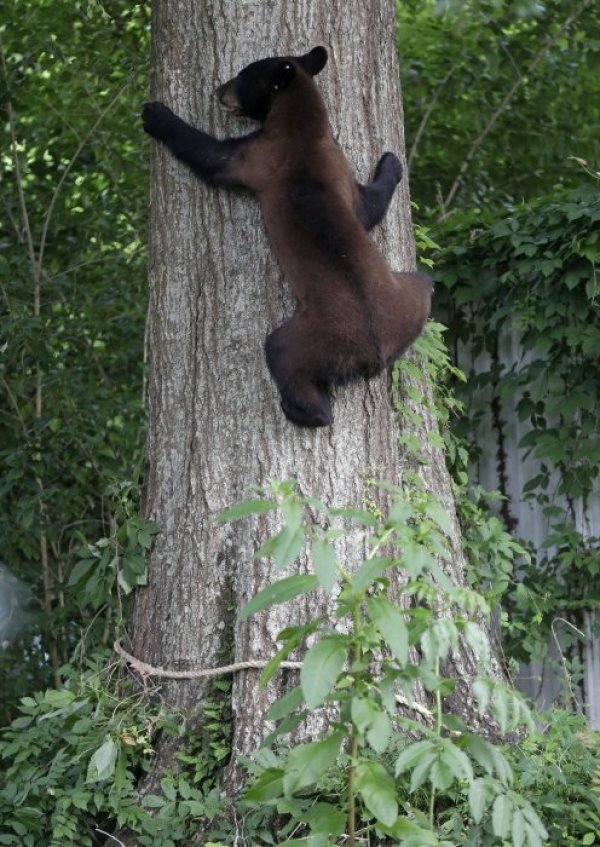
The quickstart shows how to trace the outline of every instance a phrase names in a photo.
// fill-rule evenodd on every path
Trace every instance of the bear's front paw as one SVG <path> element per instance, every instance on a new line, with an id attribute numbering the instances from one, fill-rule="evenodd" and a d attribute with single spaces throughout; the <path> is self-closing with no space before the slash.
<path id="1" fill-rule="evenodd" d="M 381 158 L 377 167 L 377 176 L 383 171 L 392 178 L 395 182 L 397 184 L 401 181 L 403 172 L 402 166 L 397 156 L 392 152 L 387 151 Z"/>
<path id="2" fill-rule="evenodd" d="M 174 113 L 166 106 L 160 102 L 156 101 L 144 103 L 142 111 L 143 129 L 154 138 L 163 139 L 165 138 L 176 119 Z"/>

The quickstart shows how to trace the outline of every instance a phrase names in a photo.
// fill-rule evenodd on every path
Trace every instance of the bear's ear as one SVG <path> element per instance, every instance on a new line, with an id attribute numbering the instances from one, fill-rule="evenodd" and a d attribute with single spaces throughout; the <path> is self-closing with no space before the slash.
<path id="1" fill-rule="evenodd" d="M 306 54 L 297 58 L 297 61 L 306 72 L 313 76 L 318 74 L 326 65 L 328 58 L 327 50 L 322 45 L 314 48 Z"/>
<path id="2" fill-rule="evenodd" d="M 277 91 L 282 90 L 288 87 L 294 78 L 296 70 L 293 64 L 287 60 L 278 65 L 273 75 L 271 85 L 271 91 Z"/>

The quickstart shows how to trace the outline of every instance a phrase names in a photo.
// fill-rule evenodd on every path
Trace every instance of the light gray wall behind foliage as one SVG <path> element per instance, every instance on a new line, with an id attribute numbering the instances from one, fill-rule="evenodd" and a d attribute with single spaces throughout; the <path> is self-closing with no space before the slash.
<path id="1" fill-rule="evenodd" d="M 539 504 L 533 500 L 524 500 L 522 493 L 525 484 L 540 472 L 540 461 L 533 456 L 533 452 L 517 447 L 521 440 L 529 431 L 528 423 L 518 420 L 515 400 L 505 399 L 501 402 L 501 418 L 503 431 L 506 490 L 510 515 L 516 522 L 515 534 L 531 543 L 539 551 L 549 532 L 549 522 Z M 471 470 L 472 480 L 487 490 L 497 490 L 502 487 L 498 466 L 498 431 L 494 423 L 491 407 L 491 387 L 488 383 L 483 389 L 472 393 L 469 403 L 469 418 L 475 420 L 475 415 L 482 414 L 475 431 L 471 435 L 481 450 L 481 455 Z M 556 643 L 553 639 L 549 647 L 549 660 L 544 663 L 535 662 L 523 667 L 518 682 L 519 687 L 543 709 L 553 703 L 566 684 Z M 600 730 L 600 639 L 593 633 L 599 617 L 591 611 L 585 614 L 584 678 L 583 690 L 579 692 L 592 727 Z M 573 524 L 584 538 L 600 536 L 600 485 L 598 485 L 586 505 L 580 499 L 573 502 Z M 526 364 L 528 354 L 522 353 L 517 332 L 506 329 L 500 333 L 499 354 L 501 363 L 509 370 L 515 363 Z M 473 360 L 466 347 L 460 346 L 458 365 L 468 374 L 473 367 L 476 372 L 489 372 L 490 356 L 482 355 Z M 568 505 L 564 497 L 553 495 L 553 504 L 568 510 Z M 559 641 L 566 625 L 558 620 L 554 627 Z M 556 471 L 551 478 L 550 491 L 558 485 L 559 477 Z"/>

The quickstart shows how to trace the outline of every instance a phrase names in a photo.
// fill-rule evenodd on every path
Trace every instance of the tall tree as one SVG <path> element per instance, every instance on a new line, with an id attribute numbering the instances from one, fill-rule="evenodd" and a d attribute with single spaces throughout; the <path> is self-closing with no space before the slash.
<path id="1" fill-rule="evenodd" d="M 272 570 L 253 561 L 253 553 L 274 526 L 269 517 L 220 526 L 214 518 L 223 508 L 243 498 L 254 484 L 296 477 L 302 490 L 331 505 L 361 505 L 365 496 L 365 476 L 399 482 L 410 460 L 399 445 L 399 430 L 420 440 L 426 460 L 415 468 L 454 520 L 455 559 L 450 565 L 454 581 L 461 582 L 463 564 L 451 486 L 439 440 L 427 436 L 437 429 L 430 386 L 417 376 L 405 377 L 400 430 L 387 375 L 337 391 L 334 426 L 312 431 L 295 428 L 284 418 L 264 361 L 263 339 L 294 307 L 266 238 L 257 203 L 246 193 L 206 188 L 162 146 L 152 145 L 151 182 L 149 436 L 145 512 L 161 529 L 149 561 L 149 585 L 137 594 L 131 627 L 131 650 L 148 663 L 180 669 L 218 667 L 231 659 L 267 659 L 273 654 L 278 630 L 328 612 L 328 600 L 306 598 L 240 623 L 235 617 L 243 603 L 272 579 Z M 384 150 L 404 151 L 395 31 L 395 4 L 390 0 L 300 0 L 294 3 L 202 3 L 192 0 L 153 0 L 152 96 L 166 103 L 184 119 L 221 138 L 255 128 L 220 111 L 213 90 L 249 62 L 270 55 L 299 54 L 320 43 L 328 47 L 331 61 L 318 80 L 327 104 L 333 131 L 363 183 Z M 237 673 L 233 689 L 234 729 L 233 756 L 253 750 L 265 733 L 265 711 L 274 688 L 259 689 L 255 670 Z M 416 266 L 407 179 L 400 186 L 387 219 L 375 236 L 393 268 L 409 270 Z M 167 683 L 162 690 L 169 701 L 196 714 L 207 682 L 192 679 Z M 350 567 L 361 546 L 354 537 L 339 541 L 339 556 Z M 159 750 L 155 769 L 168 762 L 173 749 L 165 742 Z M 457 675 L 465 671 L 470 658 L 457 657 Z"/>

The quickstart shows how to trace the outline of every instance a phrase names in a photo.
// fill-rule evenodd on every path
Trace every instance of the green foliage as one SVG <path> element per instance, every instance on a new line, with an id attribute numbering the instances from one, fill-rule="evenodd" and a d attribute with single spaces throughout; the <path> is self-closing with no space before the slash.
<path id="1" fill-rule="evenodd" d="M 600 740 L 598 734 L 590 731 L 583 716 L 554 710 L 547 715 L 547 723 L 544 733 L 537 732 L 508 753 L 514 767 L 517 786 L 526 794 L 544 819 L 550 835 L 550 843 L 566 847 L 597 844 L 600 831 L 600 793 L 593 787 L 593 778 L 600 765 Z"/>
<path id="2" fill-rule="evenodd" d="M 407 144 L 410 157 L 412 193 L 422 207 L 443 212 L 454 206 L 464 209 L 529 199 L 551 192 L 558 183 L 573 187 L 580 182 L 580 165 L 570 157 L 587 160 L 593 168 L 600 162 L 600 144 L 597 127 L 600 116 L 600 103 L 596 95 L 600 55 L 600 11 L 596 3 L 579 0 L 550 0 L 541 4 L 530 0 L 403 0 L 397 4 L 399 53 L 402 75 Z M 453 200 L 448 198 L 457 179 L 459 189 Z"/>
<path id="3" fill-rule="evenodd" d="M 136 844 L 157 847 L 173 847 L 177 843 L 189 844 L 201 818 L 214 816 L 219 808 L 217 793 L 211 790 L 214 773 L 223 760 L 221 715 L 209 701 L 201 709 L 206 719 L 203 752 L 197 750 L 192 760 L 183 758 L 183 769 L 179 774 L 164 773 L 158 794 L 140 796 L 135 786 L 141 775 L 150 769 L 154 739 L 159 731 L 178 735 L 194 750 L 194 737 L 183 737 L 185 726 L 182 716 L 168 713 L 164 708 L 151 705 L 147 689 L 134 691 L 132 684 L 117 681 L 116 664 L 106 667 L 107 655 L 99 655 L 80 672 L 73 668 L 62 668 L 67 685 L 20 699 L 19 715 L 0 738 L 0 756 L 5 764 L 0 782 L 0 844 L 21 847 L 88 847 L 105 842 L 100 832 L 126 828 L 137 836 Z M 211 714 L 218 727 L 210 726 Z"/>
<path id="4" fill-rule="evenodd" d="M 498 492 L 486 492 L 479 486 L 469 486 L 465 485 L 457 490 L 457 507 L 463 533 L 463 545 L 469 561 L 469 567 L 466 576 L 472 586 L 483 592 L 491 607 L 497 609 L 504 600 L 509 590 L 515 587 L 517 591 L 520 583 L 515 583 L 514 577 L 516 564 L 522 569 L 531 567 L 531 558 L 526 548 L 507 531 L 503 522 L 491 512 L 491 504 L 502 499 Z"/>
<path id="5" fill-rule="evenodd" d="M 111 536 L 102 538 L 93 543 L 86 543 L 79 551 L 79 560 L 72 569 L 67 583 L 71 597 L 82 609 L 90 605 L 95 611 L 102 606 L 121 599 L 121 592 L 126 596 L 137 586 L 146 584 L 146 563 L 145 556 L 151 545 L 153 536 L 158 532 L 158 527 L 151 522 L 143 520 L 137 512 L 137 501 L 131 499 L 129 485 L 125 483 L 118 486 L 113 513 L 113 531 Z"/>
<path id="6" fill-rule="evenodd" d="M 66 686 L 21 699 L 20 714 L 0 738 L 0 756 L 6 764 L 0 784 L 0 844 L 31 847 L 98 844 L 103 832 L 129 831 L 140 845 L 167 847 L 189 842 L 200 829 L 212 843 L 323 845 L 349 843 L 350 835 L 405 847 L 496 847 L 502 837 L 504 845 L 540 845 L 548 837 L 556 845 L 592 844 L 600 799 L 590 794 L 600 771 L 600 748 L 594 736 L 585 734 L 580 720 L 555 712 L 545 733 L 519 738 L 518 745 L 502 747 L 473 731 L 446 707 L 458 681 L 442 671 L 462 638 L 474 654 L 474 676 L 459 683 L 469 683 L 480 714 L 505 734 L 532 719 L 519 695 L 488 677 L 489 650 L 484 627 L 488 606 L 484 598 L 470 589 L 452 586 L 444 576 L 438 559 L 451 556 L 448 518 L 431 496 L 413 489 L 410 499 L 394 486 L 386 486 L 391 501 L 386 515 L 358 509 L 329 509 L 313 498 L 300 496 L 294 483 L 273 484 L 266 499 L 249 501 L 227 512 L 232 519 L 263 512 L 267 503 L 283 515 L 283 527 L 273 538 L 298 532 L 316 555 L 334 566 L 334 581 L 326 565 L 323 578 L 306 572 L 302 591 L 324 590 L 337 596 L 337 611 L 333 621 L 318 620 L 280 632 L 281 648 L 262 674 L 266 682 L 292 650 L 307 646 L 299 683 L 272 705 L 268 716 L 276 726 L 248 766 L 253 777 L 244 802 L 235 806 L 220 801 L 215 781 L 229 755 L 227 710 L 219 696 L 202 702 L 201 734 L 184 736 L 184 719 L 150 703 L 147 690 L 119 680 L 104 654 L 90 661 L 84 669 L 62 668 Z M 135 786 L 150 767 L 154 740 L 159 731 L 181 735 L 178 775 L 163 773 L 159 792 L 140 796 Z M 347 573 L 338 559 L 334 542 L 345 529 L 333 525 L 340 520 L 349 531 L 354 524 L 364 528 L 366 556 L 355 573 Z M 323 739 L 285 749 L 285 737 L 321 705 L 330 708 L 329 732 Z M 149 538 L 133 515 L 129 531 L 118 531 L 110 544 L 132 540 L 142 548 Z M 417 683 L 428 693 L 430 711 L 415 708 L 412 688 Z M 261 556 L 280 556 L 279 545 L 266 543 Z M 269 603 L 287 602 L 287 592 L 271 591 Z M 398 568 L 406 579 L 397 595 L 392 588 Z"/>
<path id="7" fill-rule="evenodd" d="M 106 593 L 87 579 L 88 597 L 65 590 L 75 568 L 83 574 L 77 555 L 83 538 L 113 537 L 118 516 L 113 510 L 115 481 L 138 478 L 143 446 L 142 392 L 144 319 L 146 307 L 145 256 L 146 187 L 144 153 L 136 117 L 145 84 L 149 18 L 145 3 L 117 7 L 75 0 L 4 1 L 0 18 L 0 118 L 5 143 L 0 160 L 3 212 L 0 218 L 0 464 L 0 529 L 3 562 L 29 591 L 28 627 L 0 657 L 3 696 L 0 721 L 5 722 L 22 690 L 47 685 L 70 654 L 80 626 L 79 602 L 100 606 Z M 117 570 L 123 587 L 135 584 L 143 566 L 130 560 Z M 101 562 L 109 547 L 89 553 Z M 110 563 L 102 562 L 109 582 Z"/>
<path id="8" fill-rule="evenodd" d="M 489 609 L 483 597 L 470 589 L 453 586 L 444 576 L 438 560 L 451 557 L 449 520 L 434 498 L 414 488 L 410 497 L 395 486 L 385 486 L 391 502 L 386 515 L 355 509 L 330 509 L 311 498 L 303 498 L 292 483 L 272 484 L 268 499 L 249 501 L 226 513 L 232 518 L 264 511 L 265 503 L 280 506 L 284 527 L 263 546 L 259 556 L 281 556 L 278 538 L 297 534 L 323 559 L 326 546 L 331 549 L 325 560 L 335 563 L 336 579 L 302 574 L 284 578 L 260 592 L 242 611 L 243 616 L 320 586 L 338 597 L 334 621 L 316 621 L 309 627 L 289 627 L 280 634 L 281 649 L 263 676 L 267 680 L 293 649 L 310 639 L 300 675 L 300 684 L 274 704 L 269 714 L 277 727 L 264 743 L 271 744 L 297 727 L 313 709 L 327 704 L 331 708 L 328 734 L 320 740 L 264 754 L 251 768 L 256 778 L 245 796 L 249 805 L 287 815 L 299 838 L 278 843 L 328 846 L 343 837 L 355 844 L 356 832 L 378 842 L 387 837 L 404 846 L 466 843 L 441 836 L 437 815 L 452 791 L 468 798 L 465 819 L 514 845 L 539 845 L 547 838 L 544 826 L 528 801 L 514 789 L 512 770 L 497 746 L 468 729 L 461 717 L 447 712 L 445 701 L 458 683 L 441 669 L 462 638 L 472 650 L 477 671 L 468 683 L 482 715 L 491 715 L 501 733 L 513 732 L 520 724 L 532 725 L 530 713 L 518 694 L 488 677 L 489 649 L 482 623 Z M 347 572 L 337 558 L 332 541 L 339 532 L 332 524 L 338 519 L 364 527 L 368 554 L 354 573 Z M 432 710 L 422 723 L 413 718 L 413 685 L 420 685 L 430 694 Z M 407 575 L 394 604 L 390 596 L 394 571 L 400 569 Z M 335 791 L 324 793 L 323 788 L 333 773 L 338 782 Z M 291 579 L 295 580 L 293 596 L 285 587 Z M 419 811 L 425 797 L 429 814 Z M 317 524 L 306 515 L 319 514 Z M 415 740 L 407 741 L 407 729 Z"/>
<path id="9" fill-rule="evenodd" d="M 524 456 L 533 455 L 539 471 L 523 485 L 522 498 L 537 501 L 550 527 L 542 548 L 523 560 L 522 579 L 510 592 L 511 625 L 509 651 L 519 659 L 540 658 L 546 650 L 552 623 L 558 615 L 576 619 L 578 609 L 599 606 L 600 541 L 593 537 L 584 538 L 573 526 L 572 511 L 575 502 L 584 506 L 599 478 L 600 466 L 597 409 L 600 402 L 598 296 L 600 289 L 597 268 L 600 252 L 600 202 L 595 185 L 556 195 L 554 200 L 520 207 L 501 217 L 456 217 L 444 225 L 444 247 L 436 267 L 438 309 L 447 316 L 449 345 L 465 344 L 474 363 L 467 390 L 457 389 L 466 407 L 465 419 L 454 429 L 458 437 L 468 439 L 471 456 L 477 456 L 478 400 L 483 395 L 513 411 L 528 429 L 519 446 Z M 499 352 L 504 334 L 515 330 L 522 351 L 517 361 L 503 365 Z M 490 542 L 500 527 L 488 522 L 483 531 Z M 509 561 L 503 566 L 498 591 L 509 575 Z M 474 523 L 466 522 L 468 540 Z"/>
<path id="10" fill-rule="evenodd" d="M 537 731 L 518 743 L 503 749 L 506 765 L 512 773 L 514 792 L 526 797 L 536 810 L 548 834 L 548 843 L 562 847 L 579 847 L 583 845 L 596 845 L 600 824 L 600 794 L 594 787 L 594 775 L 600 763 L 600 744 L 597 734 L 587 731 L 583 717 L 553 709 L 546 717 L 547 723 L 543 732 Z M 466 831 L 464 826 L 471 799 L 457 793 L 440 813 L 440 829 L 448 835 L 462 832 L 464 847 L 485 847 L 497 844 L 489 821 L 480 820 L 475 827 Z M 472 791 L 474 803 L 479 802 L 477 794 L 485 792 L 485 784 L 480 780 Z M 526 820 L 519 816 L 516 826 L 513 819 L 513 837 Z"/>

